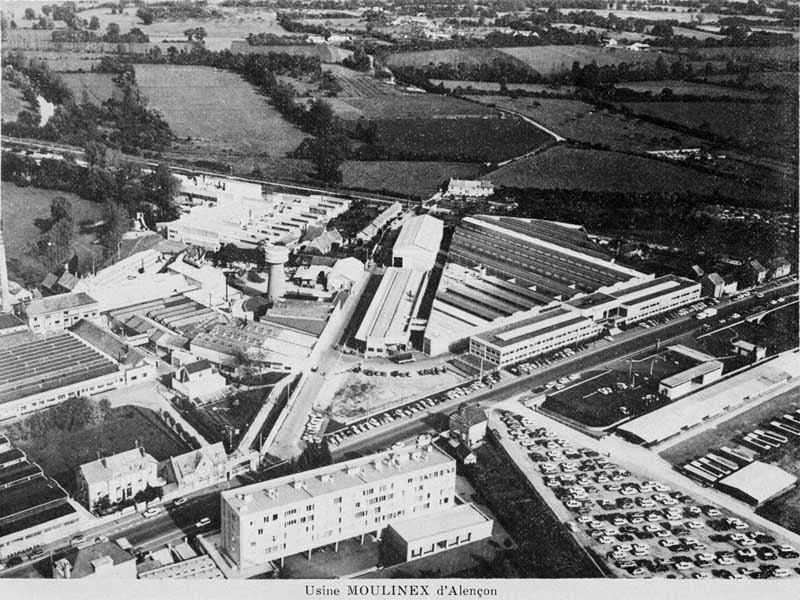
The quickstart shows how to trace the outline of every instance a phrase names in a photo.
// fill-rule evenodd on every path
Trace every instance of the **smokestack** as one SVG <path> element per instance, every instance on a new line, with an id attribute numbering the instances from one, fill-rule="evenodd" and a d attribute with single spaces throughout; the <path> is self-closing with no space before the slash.
<path id="1" fill-rule="evenodd" d="M 3 228 L 1 212 L 0 214 L 0 312 L 5 312 L 7 313 L 12 311 L 11 301 L 11 297 L 9 289 L 8 275 L 5 248 L 2 232 Z M 0 200 L 0 212 L 2 208 L 2 200 Z"/>

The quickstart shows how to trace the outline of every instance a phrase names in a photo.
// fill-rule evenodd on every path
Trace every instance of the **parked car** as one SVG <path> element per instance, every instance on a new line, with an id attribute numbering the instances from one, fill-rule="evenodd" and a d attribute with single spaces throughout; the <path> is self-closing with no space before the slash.
<path id="1" fill-rule="evenodd" d="M 143 518 L 150 518 L 155 516 L 161 513 L 161 509 L 156 507 L 152 507 L 154 508 L 149 508 L 142 513 Z"/>

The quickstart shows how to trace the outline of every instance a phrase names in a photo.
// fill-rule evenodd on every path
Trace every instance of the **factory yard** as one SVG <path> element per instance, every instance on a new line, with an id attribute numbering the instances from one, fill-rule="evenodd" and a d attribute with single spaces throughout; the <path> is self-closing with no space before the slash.
<path id="1" fill-rule="evenodd" d="M 775 578 L 796 577 L 800 572 L 797 551 L 773 534 L 759 531 L 753 525 L 720 507 L 695 499 L 673 486 L 642 478 L 612 462 L 595 450 L 576 446 L 526 417 L 511 410 L 501 410 L 499 440 L 520 469 L 563 520 L 566 527 L 587 550 L 617 576 L 707 579 Z"/>

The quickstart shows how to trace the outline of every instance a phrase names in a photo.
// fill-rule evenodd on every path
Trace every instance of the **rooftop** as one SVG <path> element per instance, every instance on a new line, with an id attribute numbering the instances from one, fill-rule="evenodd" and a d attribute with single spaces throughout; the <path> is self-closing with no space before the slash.
<path id="1" fill-rule="evenodd" d="M 721 372 L 724 366 L 723 363 L 717 360 L 713 360 L 699 364 L 664 379 L 660 383 L 667 387 L 676 387 L 691 381 L 696 378 L 717 371 Z"/>
<path id="2" fill-rule="evenodd" d="M 390 450 L 319 468 L 227 491 L 220 495 L 237 513 L 250 513 L 268 510 L 295 502 L 325 495 L 419 470 L 436 465 L 454 464 L 455 460 L 434 446 L 423 448 L 403 448 L 396 451 Z M 300 481 L 304 485 L 296 485 Z"/>
<path id="3" fill-rule="evenodd" d="M 85 306 L 90 306 L 96 304 L 96 300 L 84 292 L 61 294 L 42 298 L 34 300 L 26 307 L 26 314 L 30 317 L 46 314 L 61 310 L 68 310 Z"/>
<path id="4" fill-rule="evenodd" d="M 210 557 L 205 555 L 163 566 L 157 566 L 140 571 L 139 575 L 139 579 L 221 579 L 225 577 Z"/>
<path id="5" fill-rule="evenodd" d="M 106 330 L 86 319 L 82 319 L 70 328 L 71 332 L 91 346 L 101 351 L 106 355 L 123 364 L 138 364 L 145 360 L 145 356 L 138 350 L 131 347 Z"/>
<path id="6" fill-rule="evenodd" d="M 443 221 L 427 215 L 418 215 L 407 219 L 403 225 L 392 250 L 396 251 L 411 247 L 417 248 L 428 252 L 437 253 L 441 242 L 443 231 Z"/>
<path id="7" fill-rule="evenodd" d="M 15 315 L 10 313 L 0 313 L 0 330 L 11 329 L 21 327 L 26 327 L 25 322 L 20 319 Z"/>
<path id="8" fill-rule="evenodd" d="M 114 478 L 118 473 L 144 471 L 152 464 L 159 465 L 157 461 L 142 448 L 135 448 L 130 450 L 96 460 L 80 466 L 80 471 L 87 483 L 102 482 Z"/>
<path id="9" fill-rule="evenodd" d="M 114 541 L 102 542 L 86 547 L 71 551 L 66 557 L 72 565 L 71 578 L 81 578 L 93 575 L 96 571 L 96 565 L 106 564 L 110 565 L 118 565 L 125 562 L 135 560 L 133 556 L 124 550 Z"/>
<path id="10" fill-rule="evenodd" d="M 407 332 L 427 280 L 426 274 L 420 271 L 391 267 L 386 270 L 355 336 L 359 341 L 366 341 L 368 337 L 388 339 L 397 339 L 403 337 Z"/>
<path id="11" fill-rule="evenodd" d="M 500 347 L 508 346 L 518 342 L 522 339 L 528 339 L 534 336 L 538 336 L 582 322 L 588 322 L 587 319 L 562 308 L 556 308 L 482 333 L 476 334 L 476 338 Z"/>
<path id="12" fill-rule="evenodd" d="M 753 499 L 758 505 L 781 493 L 796 484 L 797 478 L 779 467 L 759 461 L 754 461 L 739 470 L 718 481 L 719 485 L 734 489 Z"/>
<path id="13" fill-rule="evenodd" d="M 395 522 L 390 525 L 403 539 L 409 542 L 437 535 L 461 530 L 491 520 L 472 504 L 462 504 L 445 510 L 425 514 L 417 518 Z"/>

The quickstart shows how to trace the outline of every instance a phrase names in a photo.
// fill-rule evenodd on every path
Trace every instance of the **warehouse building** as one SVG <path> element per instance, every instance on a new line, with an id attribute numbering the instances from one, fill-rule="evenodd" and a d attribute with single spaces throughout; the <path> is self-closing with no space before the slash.
<path id="1" fill-rule="evenodd" d="M 405 351 L 409 349 L 411 333 L 417 329 L 424 329 L 424 324 L 415 322 L 428 280 L 428 273 L 421 271 L 388 267 L 354 337 L 362 345 L 365 357 L 382 357 L 396 351 Z"/>
<path id="2" fill-rule="evenodd" d="M 419 215 L 407 219 L 403 225 L 392 251 L 392 265 L 395 267 L 426 271 L 432 270 L 436 262 L 443 235 L 443 221 L 427 215 Z"/>
<path id="3" fill-rule="evenodd" d="M 386 527 L 400 521 L 435 513 L 446 514 L 443 510 L 453 508 L 456 476 L 455 460 L 431 445 L 387 451 L 224 492 L 221 496 L 221 540 L 223 550 L 241 570 L 334 543 L 337 549 L 339 541 L 375 533 L 379 538 Z"/>
<path id="4" fill-rule="evenodd" d="M 513 364 L 585 340 L 600 336 L 604 330 L 600 325 L 571 311 L 561 308 L 557 308 L 519 319 L 509 324 L 470 337 L 469 353 L 496 366 L 501 367 Z"/>
<path id="5" fill-rule="evenodd" d="M 68 499 L 65 491 L 55 482 L 44 476 L 39 466 L 29 462 L 21 450 L 13 448 L 5 436 L 0 436 L 0 559 L 44 545 L 74 533 L 79 525 L 79 515 Z"/>
<path id="6" fill-rule="evenodd" d="M 25 311 L 29 328 L 35 333 L 42 333 L 62 330 L 66 329 L 81 319 L 100 320 L 99 305 L 95 299 L 83 292 L 50 296 L 34 300 L 25 307 Z"/>
<path id="7" fill-rule="evenodd" d="M 69 332 L 53 334 L 43 339 L 24 340 L 9 346 L 0 345 L 0 421 L 16 417 L 54 405 L 74 396 L 98 394 L 125 385 L 125 377 L 119 365 Z"/>
<path id="8" fill-rule="evenodd" d="M 707 362 L 703 362 L 666 378 L 662 379 L 659 383 L 659 392 L 669 399 L 673 400 L 692 392 L 697 388 L 713 382 L 721 378 L 724 366 L 723 363 L 717 360 L 712 360 Z"/>
<path id="9" fill-rule="evenodd" d="M 772 499 L 792 489 L 797 484 L 797 478 L 776 465 L 769 464 L 756 460 L 718 481 L 717 485 L 720 489 L 733 496 L 756 506 L 760 506 Z"/>

